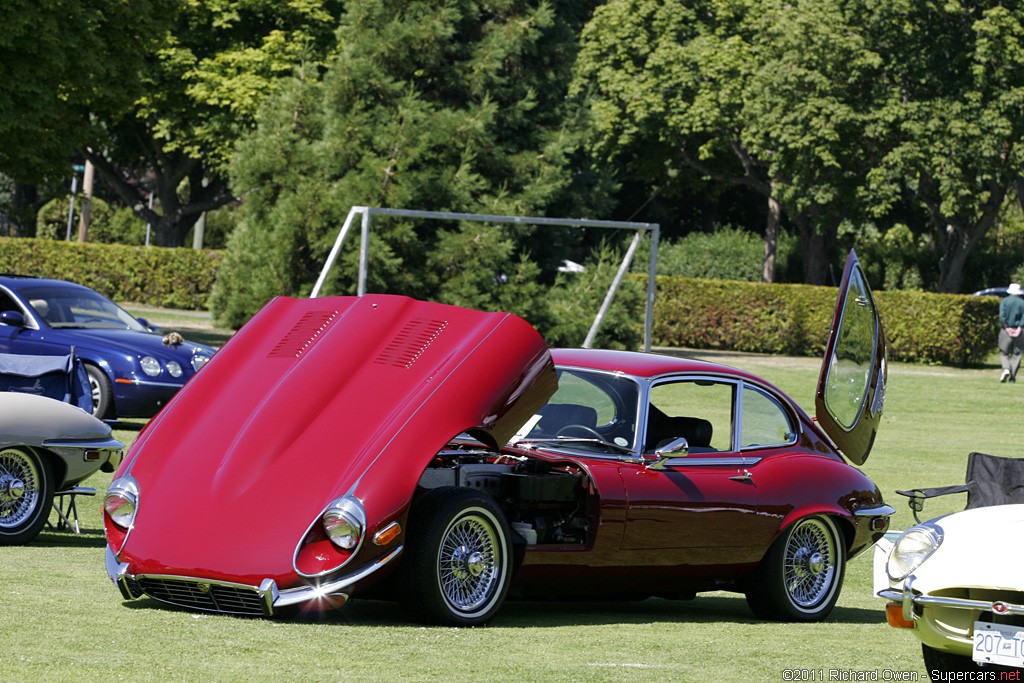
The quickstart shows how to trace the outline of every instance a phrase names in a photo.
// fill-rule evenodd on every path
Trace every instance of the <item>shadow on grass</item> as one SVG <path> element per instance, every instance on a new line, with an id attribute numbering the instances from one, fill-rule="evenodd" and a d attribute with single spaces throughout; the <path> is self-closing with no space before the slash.
<path id="1" fill-rule="evenodd" d="M 30 544 L 31 546 L 48 547 L 83 548 L 88 547 L 103 548 L 105 544 L 105 539 L 102 529 L 82 529 L 78 535 L 70 531 L 59 531 L 47 528 L 38 535 Z"/>
<path id="2" fill-rule="evenodd" d="M 653 623 L 680 624 L 728 623 L 752 625 L 770 623 L 754 617 L 742 596 L 710 596 L 689 601 L 674 601 L 657 598 L 622 602 L 552 601 L 507 601 L 490 625 L 503 628 L 552 628 L 625 624 L 644 625 Z M 340 609 L 320 611 L 296 611 L 274 618 L 282 623 L 326 625 L 333 624 L 355 627 L 431 627 L 415 620 L 399 603 L 377 600 L 353 600 Z M 859 624 L 878 624 L 884 622 L 884 614 L 879 610 L 837 607 L 824 623 Z M 201 614 L 152 599 L 145 599 L 123 603 L 127 608 L 145 610 L 168 610 L 186 613 Z M 227 618 L 250 619 L 255 617 L 229 616 Z"/>
<path id="3" fill-rule="evenodd" d="M 112 420 L 104 420 L 112 429 L 116 430 L 132 432 L 139 432 L 148 423 L 148 419 L 116 419 Z"/>

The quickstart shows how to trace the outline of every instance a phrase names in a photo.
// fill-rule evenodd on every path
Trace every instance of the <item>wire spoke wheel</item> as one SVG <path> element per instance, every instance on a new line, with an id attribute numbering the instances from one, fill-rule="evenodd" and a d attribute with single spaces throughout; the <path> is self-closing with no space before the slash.
<path id="1" fill-rule="evenodd" d="M 33 539 L 45 525 L 53 497 L 54 486 L 52 469 L 48 461 L 29 447 L 10 447 L 0 449 L 0 545 L 25 543 Z"/>
<path id="2" fill-rule="evenodd" d="M 786 546 L 784 565 L 784 578 L 786 589 L 791 599 L 797 606 L 805 609 L 814 607 L 827 597 L 832 589 L 836 567 L 836 543 L 834 537 L 820 519 L 810 519 L 802 522 L 793 531 Z"/>
<path id="3" fill-rule="evenodd" d="M 402 581 L 403 601 L 409 610 L 420 618 L 433 623 L 461 626 L 478 626 L 487 623 L 501 607 L 508 591 L 512 569 L 512 552 L 511 531 L 503 511 L 491 497 L 481 492 L 459 487 L 440 487 L 416 497 L 410 512 L 407 536 L 408 546 L 402 561 Z"/>
<path id="4" fill-rule="evenodd" d="M 494 525 L 475 513 L 456 520 L 448 530 L 442 541 L 439 557 L 439 579 L 445 600 L 456 610 L 470 612 L 476 610 L 488 600 L 494 592 L 498 579 L 496 554 L 500 553 Z"/>
<path id="5" fill-rule="evenodd" d="M 803 518 L 795 522 L 776 539 L 762 560 L 758 568 L 745 583 L 746 600 L 756 615 L 766 619 L 809 622 L 819 621 L 828 616 L 837 601 L 842 585 L 845 571 L 846 551 L 845 538 L 831 517 L 815 515 Z"/>
<path id="6" fill-rule="evenodd" d="M 10 448 L 0 451 L 0 529 L 13 529 L 23 524 L 29 519 L 36 507 L 42 494 L 42 477 L 39 465 L 21 449 Z"/>

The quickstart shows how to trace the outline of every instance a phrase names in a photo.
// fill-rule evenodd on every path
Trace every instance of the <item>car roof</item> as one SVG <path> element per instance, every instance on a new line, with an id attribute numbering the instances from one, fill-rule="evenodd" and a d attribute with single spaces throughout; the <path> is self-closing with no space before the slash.
<path id="1" fill-rule="evenodd" d="M 83 287 L 85 286 L 70 281 L 51 278 L 46 278 L 34 276 L 4 273 L 0 273 L 0 283 L 9 285 L 15 288 L 19 285 L 27 284 L 49 286 L 65 286 L 69 285 L 74 286 Z"/>
<path id="2" fill-rule="evenodd" d="M 582 349 L 562 349 L 552 349 L 552 356 L 556 365 L 582 367 L 612 372 L 620 372 L 637 377 L 652 378 L 668 374 L 682 373 L 703 374 L 722 374 L 756 381 L 761 384 L 766 384 L 763 379 L 738 369 L 717 363 L 678 356 L 672 356 L 664 354 L 614 350 Z"/>
<path id="3" fill-rule="evenodd" d="M 77 289 L 93 291 L 87 286 L 67 280 L 10 274 L 0 274 L 0 284 L 6 286 L 15 291 L 19 291 L 24 287 L 30 287 L 34 289 Z"/>

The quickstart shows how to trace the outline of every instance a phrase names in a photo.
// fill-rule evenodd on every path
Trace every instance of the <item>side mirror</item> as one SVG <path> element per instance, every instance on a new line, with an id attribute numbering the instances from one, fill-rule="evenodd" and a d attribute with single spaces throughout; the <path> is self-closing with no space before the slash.
<path id="1" fill-rule="evenodd" d="M 665 470 L 668 462 L 675 457 L 687 457 L 689 446 L 687 439 L 680 437 L 673 440 L 655 450 L 656 461 L 647 466 L 647 469 L 658 471 Z"/>
<path id="2" fill-rule="evenodd" d="M 6 311 L 0 312 L 0 323 L 11 326 L 18 327 L 25 327 L 25 321 L 24 316 L 20 311 L 8 310 Z"/>

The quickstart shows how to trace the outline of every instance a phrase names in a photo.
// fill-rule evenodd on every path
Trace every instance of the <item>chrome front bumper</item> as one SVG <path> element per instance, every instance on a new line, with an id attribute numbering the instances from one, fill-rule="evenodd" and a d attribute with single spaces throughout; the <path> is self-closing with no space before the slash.
<path id="1" fill-rule="evenodd" d="M 1001 616 L 1024 615 L 1024 605 L 1015 604 L 998 601 L 976 600 L 961 598 L 954 598 L 931 596 L 914 593 L 913 587 L 916 577 L 912 575 L 905 579 L 902 585 L 902 589 L 890 588 L 878 592 L 878 597 L 902 604 L 902 615 L 905 621 L 915 620 L 914 609 L 915 605 L 923 607 L 934 606 L 988 612 Z"/>
<path id="2" fill-rule="evenodd" d="M 177 575 L 132 575 L 128 564 L 118 561 L 111 548 L 106 546 L 106 567 L 108 575 L 126 600 L 134 600 L 146 595 L 167 603 L 191 609 L 221 613 L 257 616 L 271 616 L 281 608 L 315 602 L 339 606 L 349 598 L 347 589 L 382 568 L 400 555 L 404 546 L 399 546 L 385 556 L 341 577 L 318 584 L 280 590 L 273 579 L 264 579 L 259 586 Z"/>

